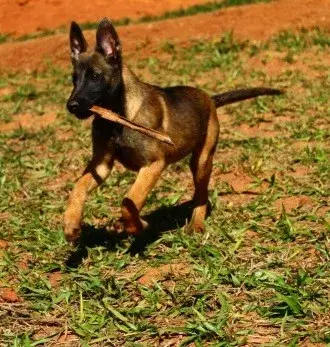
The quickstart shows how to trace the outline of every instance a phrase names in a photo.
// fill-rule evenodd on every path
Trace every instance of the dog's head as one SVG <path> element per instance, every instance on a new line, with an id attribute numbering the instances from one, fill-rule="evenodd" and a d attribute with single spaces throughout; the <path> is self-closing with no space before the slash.
<path id="1" fill-rule="evenodd" d="M 77 23 L 71 22 L 70 38 L 71 59 L 74 71 L 72 77 L 74 88 L 67 102 L 67 108 L 70 113 L 74 114 L 80 119 L 88 118 L 92 113 L 89 109 L 94 105 L 102 105 L 107 98 L 111 98 L 121 85 L 121 75 L 122 65 L 121 46 L 117 32 L 109 20 L 105 18 L 99 24 L 96 34 L 96 46 L 91 52 L 87 52 L 87 44 L 80 27 Z"/>

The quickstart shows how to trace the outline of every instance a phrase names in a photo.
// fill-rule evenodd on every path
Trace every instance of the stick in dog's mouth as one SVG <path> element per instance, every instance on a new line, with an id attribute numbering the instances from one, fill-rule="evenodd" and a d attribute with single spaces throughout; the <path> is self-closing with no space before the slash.
<path id="1" fill-rule="evenodd" d="M 169 136 L 167 135 L 152 129 L 142 126 L 124 118 L 113 112 L 98 106 L 93 106 L 90 110 L 105 119 L 122 125 L 127 127 L 131 129 L 142 133 L 148 136 L 168 144 L 172 146 L 174 146 L 174 144 Z"/>

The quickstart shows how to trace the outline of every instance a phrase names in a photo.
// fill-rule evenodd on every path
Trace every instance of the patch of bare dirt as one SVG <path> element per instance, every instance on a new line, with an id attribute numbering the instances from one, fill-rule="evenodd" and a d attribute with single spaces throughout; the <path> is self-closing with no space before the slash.
<path id="1" fill-rule="evenodd" d="M 0 221 L 3 221 L 10 218 L 12 216 L 7 212 L 0 212 Z"/>
<path id="2" fill-rule="evenodd" d="M 291 174 L 289 175 L 295 178 L 300 178 L 305 177 L 309 174 L 311 173 L 311 169 L 305 166 L 299 165 L 298 165 L 294 167 L 293 168 L 292 172 L 288 173 Z"/>
<path id="3" fill-rule="evenodd" d="M 159 342 L 159 346 L 162 347 L 175 347 L 180 346 L 181 341 L 185 338 L 184 336 L 181 336 L 173 338 L 167 339 L 169 338 L 163 338 L 162 341 Z"/>
<path id="4" fill-rule="evenodd" d="M 279 332 L 279 328 L 275 326 L 270 324 L 264 319 L 254 312 L 249 312 L 242 316 L 239 320 L 237 324 L 237 331 L 241 328 L 245 330 L 251 330 L 251 333 L 246 334 L 246 342 L 245 347 L 255 346 L 259 346 L 270 343 L 275 340 Z"/>
<path id="5" fill-rule="evenodd" d="M 271 52 L 263 52 L 257 56 L 251 58 L 248 62 L 249 66 L 254 69 L 260 70 L 270 76 L 276 76 L 287 71 L 294 72 L 298 71 L 311 78 L 316 78 L 327 75 L 327 71 L 323 70 L 323 71 L 317 68 L 319 63 L 322 63 L 322 65 L 330 64 L 330 60 L 327 52 L 303 53 L 299 55 L 299 60 L 295 59 L 293 55 L 292 61 L 288 61 L 286 57 L 286 53 L 282 52 Z"/>
<path id="6" fill-rule="evenodd" d="M 326 217 L 329 213 L 330 215 L 330 206 L 323 206 L 321 207 L 317 210 L 317 214 L 322 217 Z"/>
<path id="7" fill-rule="evenodd" d="M 263 191 L 268 188 L 268 183 L 264 181 L 259 186 L 253 186 L 253 179 L 245 173 L 234 172 L 226 173 L 219 173 L 218 170 L 214 170 L 213 175 L 213 179 L 217 181 L 218 183 L 222 182 L 226 182 L 232 189 L 236 193 L 245 193 L 245 195 L 250 194 L 257 194 Z"/>
<path id="8" fill-rule="evenodd" d="M 2 97 L 12 94 L 14 90 L 12 87 L 2 87 L 4 88 L 0 88 L 0 97 Z"/>
<path id="9" fill-rule="evenodd" d="M 222 108 L 220 113 L 218 110 L 218 119 L 221 125 L 226 125 L 230 124 L 233 120 L 233 118 L 230 114 L 226 113 L 223 112 L 223 110 Z"/>
<path id="10" fill-rule="evenodd" d="M 273 129 L 273 125 L 268 123 L 259 123 L 258 125 L 254 126 L 250 126 L 246 124 L 242 124 L 238 127 L 238 131 L 246 137 L 249 138 L 271 138 L 275 137 L 280 134 L 280 133 L 281 132 L 272 130 Z"/>
<path id="11" fill-rule="evenodd" d="M 167 279 L 171 277 L 175 277 L 187 274 L 190 272 L 189 266 L 186 264 L 167 264 L 161 266 L 157 268 L 151 268 L 147 269 L 147 270 L 143 276 L 138 279 L 138 282 L 146 286 L 151 285 L 155 282 L 162 281 Z"/>
<path id="12" fill-rule="evenodd" d="M 68 26 L 72 20 L 81 22 L 96 21 L 106 17 L 114 19 L 119 19 L 127 17 L 135 19 L 144 16 L 149 16 L 160 15 L 167 11 L 183 8 L 198 4 L 204 3 L 206 0 L 169 0 L 165 1 L 153 0 L 113 0 L 110 2 L 107 0 L 98 0 L 94 1 L 84 0 L 18 0 L 14 1 L 0 0 L 0 24 L 1 32 L 19 35 L 35 32 L 46 29 L 53 29 L 63 25 Z"/>
<path id="13" fill-rule="evenodd" d="M 50 336 L 54 336 L 58 331 L 60 329 L 50 326 L 43 326 L 33 334 L 33 339 L 37 341 L 48 337 Z"/>
<path id="14" fill-rule="evenodd" d="M 312 342 L 310 340 L 303 342 L 301 345 L 301 347 L 325 347 L 325 344 L 323 343 L 318 343 Z"/>
<path id="15" fill-rule="evenodd" d="M 153 322 L 156 326 L 161 327 L 168 327 L 169 325 L 172 327 L 180 327 L 184 326 L 186 322 L 182 317 L 181 315 L 172 317 L 168 317 L 163 315 L 160 315 L 153 317 Z"/>
<path id="16" fill-rule="evenodd" d="M 16 263 L 18 264 L 16 264 L 19 269 L 22 270 L 27 270 L 29 267 L 29 263 L 28 259 L 23 259 L 25 260 L 22 260 L 18 262 Z"/>
<path id="17" fill-rule="evenodd" d="M 8 242 L 4 241 L 5 240 L 0 240 L 0 249 L 3 249 L 4 250 L 8 248 L 9 246 Z"/>
<path id="18" fill-rule="evenodd" d="M 275 117 L 274 117 L 273 121 L 276 123 L 284 123 L 291 122 L 293 118 L 292 116 L 284 115 L 280 115 Z"/>
<path id="19" fill-rule="evenodd" d="M 291 260 L 286 262 L 286 266 L 287 266 L 293 269 L 302 269 L 300 268 L 307 269 L 312 268 L 316 265 L 314 264 L 320 263 L 321 260 L 322 262 L 322 257 L 319 251 L 313 247 L 307 246 L 307 248 L 306 246 L 300 254 L 304 256 L 299 257 L 299 262 L 295 257 Z"/>
<path id="20" fill-rule="evenodd" d="M 73 131 L 69 129 L 70 130 L 58 132 L 57 131 L 56 136 L 59 140 L 64 141 L 69 140 L 73 135 L 74 137 L 74 133 Z"/>
<path id="21" fill-rule="evenodd" d="M 219 197 L 220 201 L 224 202 L 224 203 L 230 207 L 233 206 L 241 206 L 246 204 L 252 201 L 256 198 L 256 195 L 250 194 L 224 194 Z"/>
<path id="22" fill-rule="evenodd" d="M 291 146 L 292 146 L 293 149 L 297 150 L 301 150 L 307 147 L 314 147 L 319 145 L 321 143 L 314 141 L 301 141 L 297 140 L 299 141 L 294 141 Z"/>
<path id="23" fill-rule="evenodd" d="M 29 264 L 32 263 L 33 259 L 33 257 L 31 253 L 20 253 L 17 258 L 16 265 L 20 270 L 26 270 L 29 268 Z"/>
<path id="24" fill-rule="evenodd" d="M 19 296 L 18 295 L 14 289 L 10 288 L 0 288 L 0 302 L 13 303 L 15 303 L 23 301 L 23 299 Z"/>
<path id="25" fill-rule="evenodd" d="M 50 113 L 42 116 L 38 116 L 30 114 L 22 114 L 14 115 L 12 121 L 7 123 L 0 123 L 0 132 L 10 132 L 16 130 L 20 128 L 32 130 L 39 130 L 53 123 L 56 119 L 56 114 Z"/>
<path id="26" fill-rule="evenodd" d="M 294 209 L 300 208 L 304 208 L 309 209 L 313 207 L 313 201 L 310 197 L 303 195 L 299 195 L 301 196 L 294 196 L 278 199 L 275 203 L 275 207 L 278 213 L 282 211 L 282 204 L 285 209 L 285 211 L 289 213 Z"/>
<path id="27" fill-rule="evenodd" d="M 233 133 L 241 135 L 247 138 L 272 138 L 277 136 L 282 133 L 279 131 L 274 130 L 275 123 L 282 122 L 287 122 L 291 120 L 291 117 L 287 116 L 283 116 L 277 117 L 272 113 L 265 113 L 262 117 L 257 125 L 251 126 L 247 124 L 243 124 L 236 126 L 230 125 L 232 116 L 225 114 L 218 114 L 218 118 L 221 125 L 221 139 L 226 139 L 232 137 Z"/>
<path id="28" fill-rule="evenodd" d="M 122 39 L 125 54 L 138 54 L 140 58 L 149 56 L 157 50 L 159 44 L 169 40 L 178 43 L 183 43 L 195 39 L 209 38 L 221 36 L 224 32 L 233 31 L 234 35 L 240 39 L 259 40 L 266 39 L 282 30 L 290 29 L 307 28 L 317 26 L 330 28 L 330 2 L 326 0 L 279 0 L 274 2 L 235 7 L 210 13 L 153 23 L 127 26 L 118 28 L 119 34 Z M 63 34 L 50 37 L 46 37 L 24 42 L 0 44 L 0 70 L 11 70 L 22 71 L 44 68 L 46 59 L 61 65 L 68 65 L 70 60 L 68 53 L 68 34 Z M 91 30 L 86 36 L 89 41 L 94 40 L 95 33 Z M 76 13 L 79 21 L 78 13 L 81 7 L 79 3 L 78 11 L 69 12 L 72 19 L 72 13 Z M 99 17 L 92 13 L 93 21 Z M 6 14 L 6 23 L 10 21 Z M 24 12 L 25 19 L 29 16 Z M 133 7 L 138 8 L 135 2 Z"/>
<path id="29" fill-rule="evenodd" d="M 249 240 L 255 238 L 259 236 L 259 233 L 255 231 L 251 230 L 247 230 L 245 234 L 247 240 L 248 238 Z"/>
<path id="30" fill-rule="evenodd" d="M 57 288 L 60 284 L 61 280 L 62 282 L 63 274 L 61 272 L 57 271 L 57 272 L 50 273 L 48 276 L 48 280 L 52 287 L 53 288 Z"/>
<path id="31" fill-rule="evenodd" d="M 69 347 L 80 346 L 79 341 L 79 337 L 75 335 L 72 333 L 63 333 L 59 338 L 57 342 L 60 346 L 67 346 Z"/>
<path id="32" fill-rule="evenodd" d="M 61 189 L 70 181 L 70 182 L 74 181 L 76 172 L 72 172 L 71 171 L 67 172 L 64 172 L 62 173 L 58 176 L 57 177 L 48 179 L 46 183 L 45 181 L 45 186 L 47 186 L 47 189 L 54 191 Z"/>

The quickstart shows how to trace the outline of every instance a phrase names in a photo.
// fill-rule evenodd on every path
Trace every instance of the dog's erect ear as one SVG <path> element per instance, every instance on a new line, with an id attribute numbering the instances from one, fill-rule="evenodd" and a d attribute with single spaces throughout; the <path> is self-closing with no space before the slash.
<path id="1" fill-rule="evenodd" d="M 87 44 L 81 29 L 77 23 L 73 21 L 71 24 L 70 33 L 70 40 L 71 58 L 72 62 L 76 62 L 78 60 L 79 54 L 86 51 L 87 49 Z"/>
<path id="2" fill-rule="evenodd" d="M 120 42 L 119 37 L 114 27 L 108 19 L 104 18 L 100 23 L 97 30 L 96 37 L 96 51 L 102 53 L 108 61 L 112 59 L 110 58 L 117 60 L 121 58 L 121 46 Z"/>

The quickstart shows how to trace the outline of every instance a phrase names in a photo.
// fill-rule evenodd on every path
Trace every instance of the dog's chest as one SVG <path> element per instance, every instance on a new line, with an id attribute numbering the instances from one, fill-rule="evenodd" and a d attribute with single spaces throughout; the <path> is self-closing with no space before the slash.
<path id="1" fill-rule="evenodd" d="M 131 170 L 138 171 L 142 167 L 146 166 L 150 161 L 150 156 L 147 143 L 141 134 L 128 129 L 123 128 L 119 134 L 119 132 L 115 133 L 112 138 L 115 148 L 115 155 L 117 160 L 127 168 Z"/>
<path id="2" fill-rule="evenodd" d="M 109 152 L 114 152 L 115 159 L 122 163 L 127 168 L 131 170 L 138 171 L 139 169 L 148 165 L 154 161 L 158 152 L 156 149 L 157 141 L 149 138 L 144 135 L 132 130 L 102 119 L 95 119 L 93 123 L 93 132 L 92 132 L 94 147 L 103 151 L 104 147 L 108 147 Z"/>

